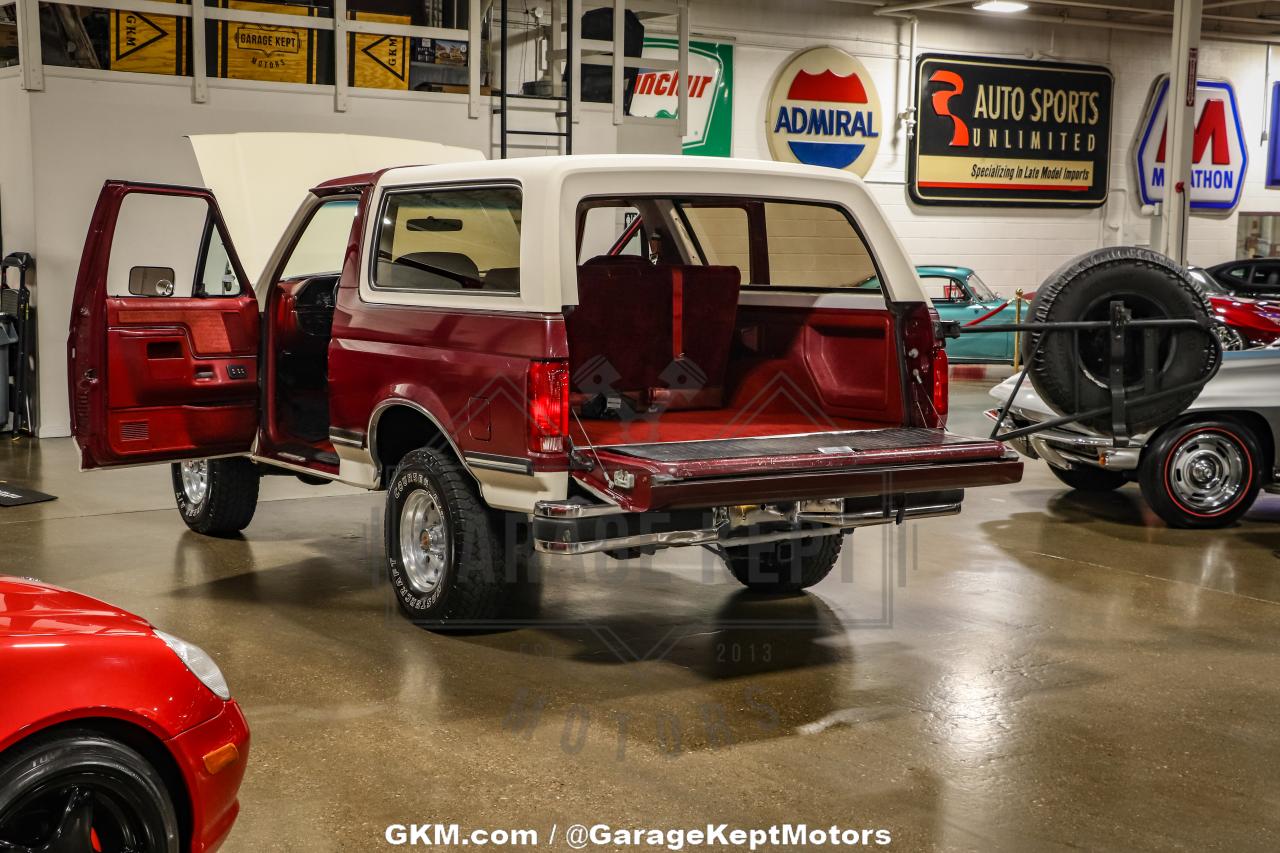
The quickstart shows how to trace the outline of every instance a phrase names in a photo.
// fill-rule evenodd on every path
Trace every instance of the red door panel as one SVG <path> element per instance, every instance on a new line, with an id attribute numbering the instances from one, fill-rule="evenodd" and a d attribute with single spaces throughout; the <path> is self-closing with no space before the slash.
<path id="1" fill-rule="evenodd" d="M 85 246 L 73 301 L 68 357 L 73 432 L 82 451 L 82 466 L 92 468 L 244 452 L 250 449 L 259 423 L 258 360 L 260 316 L 257 302 L 231 246 L 212 194 L 202 189 L 107 182 L 100 195 Z M 196 283 L 191 283 L 192 296 L 109 295 L 108 269 L 112 264 L 113 239 L 124 198 L 133 193 L 201 200 L 209 208 L 204 237 L 189 247 L 193 258 L 202 258 L 215 228 L 240 287 L 239 295 L 200 296 Z M 116 258 L 118 267 L 134 265 L 135 258 Z M 117 250 L 147 252 L 135 244 Z M 147 258 L 139 257 L 135 265 L 146 265 Z M 165 247 L 181 253 L 183 247 Z"/>

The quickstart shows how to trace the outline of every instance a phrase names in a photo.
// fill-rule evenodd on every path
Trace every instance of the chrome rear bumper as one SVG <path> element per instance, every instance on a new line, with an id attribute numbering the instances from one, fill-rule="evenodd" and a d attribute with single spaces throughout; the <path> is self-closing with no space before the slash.
<path id="1" fill-rule="evenodd" d="M 740 546 L 816 536 L 845 534 L 859 527 L 897 523 L 907 520 L 959 514 L 963 491 L 941 493 L 895 496 L 895 503 L 868 508 L 863 501 L 850 508 L 843 500 L 803 501 L 791 504 L 739 506 L 669 512 L 627 513 L 608 505 L 561 502 L 538 502 L 534 516 L 534 541 L 537 552 L 564 555 L 619 551 L 652 552 L 664 548 L 713 545 L 725 547 Z"/>

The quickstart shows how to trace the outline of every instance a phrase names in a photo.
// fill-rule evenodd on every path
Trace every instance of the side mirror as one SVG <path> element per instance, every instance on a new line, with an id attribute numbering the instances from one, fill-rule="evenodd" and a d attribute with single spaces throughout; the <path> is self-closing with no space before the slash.
<path id="1" fill-rule="evenodd" d="M 130 295 L 152 297 L 168 297 L 173 295 L 175 273 L 172 268 L 136 266 L 130 269 L 128 285 Z"/>

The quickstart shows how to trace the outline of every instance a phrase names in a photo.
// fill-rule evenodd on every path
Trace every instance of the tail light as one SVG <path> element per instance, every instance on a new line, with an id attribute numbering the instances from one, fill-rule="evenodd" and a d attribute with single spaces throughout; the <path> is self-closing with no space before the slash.
<path id="1" fill-rule="evenodd" d="M 528 446 L 530 451 L 536 453 L 565 453 L 569 428 L 569 375 L 567 363 L 562 361 L 535 361 L 530 364 L 528 376 Z"/>
<path id="2" fill-rule="evenodd" d="M 949 410 L 949 360 L 942 342 L 937 342 L 933 358 L 933 391 L 932 398 L 933 406 L 941 421 L 941 426 L 945 426 Z"/>

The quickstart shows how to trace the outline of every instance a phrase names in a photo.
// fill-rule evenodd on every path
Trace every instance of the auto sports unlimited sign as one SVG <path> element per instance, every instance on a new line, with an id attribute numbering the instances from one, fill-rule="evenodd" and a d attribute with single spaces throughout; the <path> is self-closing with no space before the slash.
<path id="1" fill-rule="evenodd" d="M 914 202 L 931 205 L 1070 207 L 1097 207 L 1107 198 L 1113 78 L 1109 70 L 1100 66 L 1036 62 L 974 56 L 927 54 L 920 57 L 916 73 L 917 124 L 908 162 L 908 187 Z"/>
<path id="2" fill-rule="evenodd" d="M 690 113 L 687 136 L 683 140 L 682 149 L 684 154 L 729 157 L 732 150 L 733 49 L 731 45 L 690 40 L 688 99 Z M 678 72 L 673 70 L 641 70 L 636 77 L 630 114 L 639 117 L 676 119 L 678 113 L 679 91 Z M 676 60 L 678 56 L 678 41 L 671 38 L 645 37 L 642 57 Z"/>
<path id="3" fill-rule="evenodd" d="M 1190 179 L 1190 208 L 1226 211 L 1234 209 L 1239 201 L 1248 164 L 1248 156 L 1239 112 L 1233 88 L 1227 81 L 1199 79 L 1196 86 L 1195 101 L 1195 121 Z M 1153 85 L 1135 148 L 1135 155 L 1140 197 L 1143 204 L 1154 204 L 1165 200 L 1167 132 L 1169 81 L 1167 75 L 1161 75 Z"/>
<path id="4" fill-rule="evenodd" d="M 872 78 L 860 61 L 844 51 L 830 47 L 817 47 L 795 54 L 783 67 L 774 81 L 765 118 L 765 131 L 772 158 L 779 161 L 831 167 L 864 176 L 872 165 L 879 145 L 884 116 Z"/>

